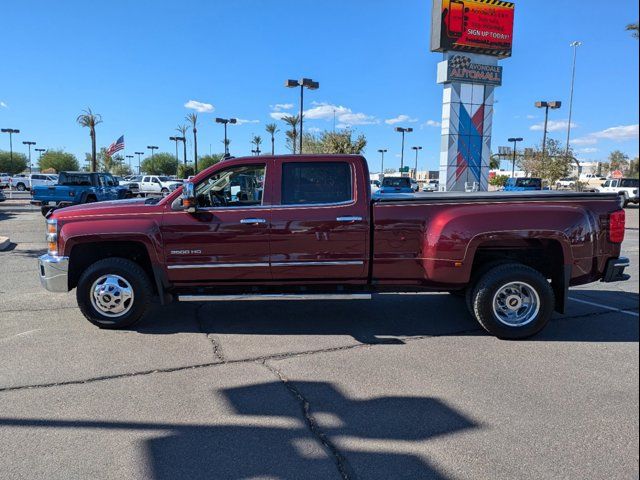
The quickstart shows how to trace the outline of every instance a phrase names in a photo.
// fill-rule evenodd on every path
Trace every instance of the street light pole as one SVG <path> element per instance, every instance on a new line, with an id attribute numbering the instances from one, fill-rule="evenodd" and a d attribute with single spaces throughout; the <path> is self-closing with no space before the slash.
<path id="1" fill-rule="evenodd" d="M 307 88 L 311 90 L 319 89 L 319 82 L 307 78 L 303 78 L 299 80 L 292 80 L 290 79 L 285 82 L 285 87 L 291 88 L 300 87 L 300 111 L 299 116 L 300 126 L 299 149 L 299 153 L 302 154 L 303 136 L 303 110 L 304 92 L 304 88 Z"/>
<path id="2" fill-rule="evenodd" d="M 225 153 L 224 158 L 228 158 L 230 156 L 228 147 L 227 130 L 227 124 L 231 123 L 232 124 L 236 124 L 238 119 L 234 118 L 228 118 L 230 119 L 223 118 L 219 118 L 219 117 L 215 119 L 215 123 L 220 123 L 224 125 L 224 141 Z"/>
<path id="3" fill-rule="evenodd" d="M 137 152 L 133 152 L 138 156 L 138 176 L 140 173 L 141 155 L 145 154 L 143 153 L 145 152 L 135 151 Z"/>
<path id="4" fill-rule="evenodd" d="M 572 71 L 570 92 L 568 124 L 567 129 L 567 137 L 566 144 L 565 157 L 568 157 L 569 153 L 570 145 L 570 138 L 572 115 L 572 109 L 574 89 L 575 73 L 576 67 L 576 63 L 577 47 L 581 46 L 583 42 L 577 41 L 572 41 L 569 46 L 573 48 L 573 58 Z"/>
<path id="5" fill-rule="evenodd" d="M 31 153 L 31 147 L 32 145 L 36 145 L 36 142 L 30 141 L 24 141 L 21 143 L 28 146 L 28 155 L 29 169 L 30 175 L 32 172 Z"/>
<path id="6" fill-rule="evenodd" d="M 131 163 L 131 159 L 135 158 L 134 157 L 134 155 L 126 155 L 126 157 L 128 160 L 128 162 L 129 170 L 132 171 Z"/>
<path id="7" fill-rule="evenodd" d="M 424 147 L 420 146 L 413 146 L 412 149 L 415 150 L 415 162 L 414 175 L 414 179 L 417 180 L 417 176 L 418 160 L 418 152 Z"/>
<path id="8" fill-rule="evenodd" d="M 33 150 L 39 153 L 39 161 L 41 160 L 42 154 L 47 150 L 43 148 L 36 148 Z"/>
<path id="9" fill-rule="evenodd" d="M 13 164 L 12 145 L 12 135 L 20 133 L 20 129 L 6 128 L 2 128 L 0 131 L 3 133 L 9 133 L 10 143 L 10 164 L 11 168 L 13 168 Z"/>
<path id="10" fill-rule="evenodd" d="M 546 141 L 547 135 L 548 115 L 549 109 L 557 109 L 561 107 L 561 101 L 536 101 L 535 104 L 536 108 L 544 108 L 545 110 L 544 130 L 543 134 L 542 157 L 544 161 L 546 154 Z"/>
<path id="11" fill-rule="evenodd" d="M 156 150 L 160 147 L 157 146 L 151 145 L 146 147 L 151 150 L 151 157 L 153 160 L 154 156 L 154 150 Z"/>
<path id="12" fill-rule="evenodd" d="M 181 137 L 171 136 L 168 138 L 172 141 L 175 141 L 175 154 L 176 160 L 179 164 L 178 153 L 178 142 Z"/>
<path id="13" fill-rule="evenodd" d="M 399 132 L 402 134 L 401 155 L 401 162 L 400 166 L 401 172 L 402 174 L 402 170 L 404 167 L 404 147 L 405 133 L 409 133 L 413 131 L 413 128 L 409 127 L 407 128 L 401 127 L 397 127 L 396 126 L 395 131 Z"/>
<path id="14" fill-rule="evenodd" d="M 519 137 L 511 137 L 513 138 L 508 138 L 508 141 L 513 143 L 512 162 L 512 178 L 516 177 L 515 176 L 516 151 L 517 143 L 523 141 L 523 138 Z"/>
<path id="15" fill-rule="evenodd" d="M 378 152 L 381 153 L 381 174 L 384 175 L 384 155 L 387 151 L 387 149 L 378 149 Z"/>

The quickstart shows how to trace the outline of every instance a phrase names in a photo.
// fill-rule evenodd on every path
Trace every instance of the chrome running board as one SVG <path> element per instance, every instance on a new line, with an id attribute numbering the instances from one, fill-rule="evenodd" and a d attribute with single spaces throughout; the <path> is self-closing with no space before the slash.
<path id="1" fill-rule="evenodd" d="M 372 295 L 368 293 L 346 294 L 348 293 L 325 294 L 317 294 L 306 293 L 302 294 L 250 294 L 228 295 L 221 294 L 219 295 L 178 295 L 177 300 L 184 302 L 233 301 L 289 301 L 312 300 L 370 300 Z"/>

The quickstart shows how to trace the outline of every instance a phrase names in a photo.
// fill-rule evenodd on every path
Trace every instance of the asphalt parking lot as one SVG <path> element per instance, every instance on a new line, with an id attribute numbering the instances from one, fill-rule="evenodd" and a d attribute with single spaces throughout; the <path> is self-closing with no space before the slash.
<path id="1" fill-rule="evenodd" d="M 0 235 L 9 235 L 15 245 L 0 254 L 0 476 L 4 478 L 154 478 L 268 479 L 533 478 L 638 478 L 638 255 L 638 207 L 629 208 L 623 254 L 631 258 L 630 282 L 588 285 L 572 291 L 567 314 L 557 316 L 539 336 L 526 341 L 501 341 L 484 334 L 459 300 L 446 294 L 381 295 L 370 302 L 267 302 L 184 304 L 158 307 L 131 331 L 101 331 L 87 322 L 75 306 L 75 294 L 49 294 L 40 287 L 34 259 L 44 251 L 44 223 L 39 211 L 14 200 L 0 205 Z"/>

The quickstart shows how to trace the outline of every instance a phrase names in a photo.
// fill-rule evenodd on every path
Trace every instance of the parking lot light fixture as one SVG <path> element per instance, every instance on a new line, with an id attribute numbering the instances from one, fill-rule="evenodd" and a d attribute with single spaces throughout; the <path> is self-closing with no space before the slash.
<path id="1" fill-rule="evenodd" d="M 150 145 L 146 147 L 151 150 L 151 156 L 152 160 L 154 156 L 154 151 L 158 149 L 159 147 L 154 145 Z"/>
<path id="2" fill-rule="evenodd" d="M 577 48 L 583 44 L 579 41 L 572 41 L 569 46 L 573 48 L 573 56 L 572 71 L 570 92 L 569 107 L 568 123 L 567 128 L 567 137 L 566 144 L 565 157 L 569 156 L 572 114 L 572 110 L 574 91 L 574 87 L 576 67 L 576 62 Z"/>
<path id="3" fill-rule="evenodd" d="M 174 136 L 170 136 L 169 139 L 170 140 L 175 142 L 175 153 L 176 161 L 178 161 L 178 140 L 179 142 L 181 137 Z"/>
<path id="4" fill-rule="evenodd" d="M 299 153 L 302 154 L 303 138 L 303 111 L 304 93 L 304 89 L 315 90 L 319 88 L 319 82 L 313 80 L 308 78 L 303 78 L 299 80 L 292 80 L 290 79 L 285 81 L 285 86 L 288 88 L 293 88 L 300 87 L 300 105 L 299 120 L 300 124 L 299 143 Z"/>
<path id="5" fill-rule="evenodd" d="M 543 134 L 542 157 L 544 161 L 546 154 L 546 143 L 547 131 L 548 117 L 549 109 L 559 109 L 561 106 L 561 101 L 538 101 L 534 103 L 536 108 L 545 108 L 545 117 L 543 130 Z"/>
<path id="6" fill-rule="evenodd" d="M 140 168 L 141 160 L 141 156 L 144 155 L 144 152 L 137 151 L 133 153 L 138 156 L 138 176 L 140 173 Z"/>
<path id="7" fill-rule="evenodd" d="M 401 162 L 400 166 L 401 170 L 403 169 L 404 165 L 404 149 L 405 133 L 409 133 L 413 131 L 413 128 L 409 127 L 405 128 L 406 127 L 396 127 L 394 131 L 399 132 L 402 134 L 401 155 Z"/>
<path id="8" fill-rule="evenodd" d="M 36 145 L 36 142 L 32 141 L 22 141 L 23 144 L 28 146 L 28 158 L 29 168 L 29 172 L 32 173 L 31 153 L 31 147 L 32 145 Z"/>
<path id="9" fill-rule="evenodd" d="M 227 136 L 227 124 L 237 124 L 237 118 L 223 118 L 217 117 L 214 122 L 224 125 L 224 145 L 225 151 L 224 158 L 229 158 L 230 155 L 228 146 L 229 144 Z"/>
<path id="10" fill-rule="evenodd" d="M 512 173 L 511 177 L 513 178 L 515 177 L 515 173 L 516 153 L 517 143 L 523 141 L 523 138 L 519 137 L 510 137 L 512 138 L 508 138 L 508 142 L 512 142 L 513 144 L 512 159 Z"/>
<path id="11" fill-rule="evenodd" d="M 12 144 L 12 135 L 20 133 L 20 129 L 6 128 L 2 128 L 0 131 L 3 133 L 7 133 L 9 134 L 10 144 L 10 165 L 12 169 L 13 167 Z"/>
<path id="12" fill-rule="evenodd" d="M 131 163 L 131 159 L 135 158 L 134 157 L 134 155 L 128 155 L 124 156 L 128 159 L 128 162 L 129 170 L 132 171 L 131 168 L 132 170 Z"/>
<path id="13" fill-rule="evenodd" d="M 385 149 L 378 149 L 378 151 L 381 155 L 381 174 L 384 175 L 384 154 L 389 150 Z"/>
<path id="14" fill-rule="evenodd" d="M 413 146 L 412 148 L 415 152 L 415 162 L 414 175 L 414 179 L 417 180 L 417 176 L 418 160 L 418 152 L 424 147 L 420 146 Z"/>

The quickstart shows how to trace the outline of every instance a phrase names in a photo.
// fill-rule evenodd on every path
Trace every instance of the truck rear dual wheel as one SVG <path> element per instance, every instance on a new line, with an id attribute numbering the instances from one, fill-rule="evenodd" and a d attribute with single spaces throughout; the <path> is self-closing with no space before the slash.
<path id="1" fill-rule="evenodd" d="M 541 331 L 549 321 L 554 310 L 555 298 L 551 286 L 545 277 L 538 271 L 525 265 L 514 263 L 500 265 L 486 272 L 476 283 L 470 296 L 472 310 L 475 317 L 486 331 L 502 339 L 520 339 L 529 337 Z"/>
<path id="2" fill-rule="evenodd" d="M 118 329 L 131 326 L 141 319 L 148 307 L 153 293 L 151 283 L 146 273 L 139 265 L 132 261 L 124 258 L 113 257 L 98 261 L 88 267 L 82 274 L 78 282 L 76 292 L 77 302 L 82 313 L 93 324 L 105 329 Z"/>

